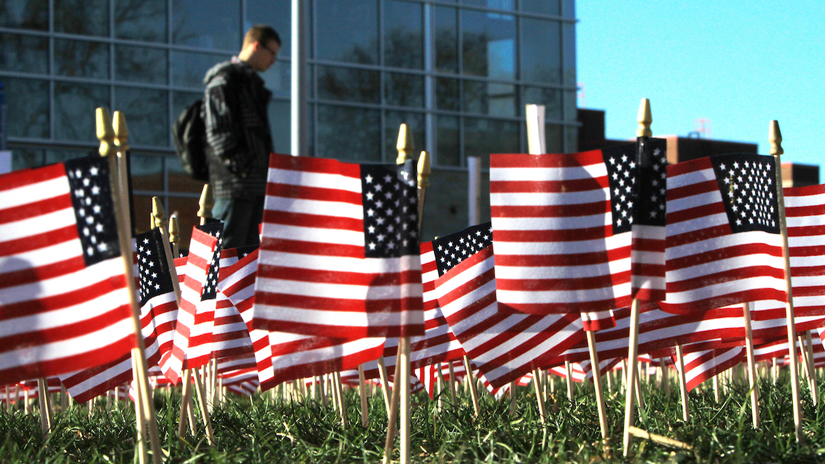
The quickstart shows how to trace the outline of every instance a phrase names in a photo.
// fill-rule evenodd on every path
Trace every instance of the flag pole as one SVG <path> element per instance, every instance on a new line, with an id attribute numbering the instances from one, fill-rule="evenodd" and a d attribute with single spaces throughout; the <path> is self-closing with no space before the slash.
<path id="1" fill-rule="evenodd" d="M 746 350 L 748 374 L 752 412 L 752 421 L 754 429 L 758 429 L 760 421 L 759 412 L 759 399 L 760 395 L 756 372 L 756 368 L 754 356 L 754 348 L 751 319 L 751 302 L 746 302 L 742 304 L 745 333 Z M 718 380 L 713 386 L 718 386 Z"/>
<path id="2" fill-rule="evenodd" d="M 145 357 L 145 348 L 140 319 L 140 311 L 136 297 L 134 271 L 129 234 L 131 230 L 128 213 L 128 199 L 124 197 L 127 193 L 120 188 L 120 179 L 125 179 L 125 174 L 121 176 L 116 158 L 121 151 L 125 161 L 125 154 L 128 150 L 127 137 L 128 133 L 121 112 L 117 118 L 118 126 L 118 135 L 116 139 L 111 116 L 107 108 L 101 107 L 96 109 L 96 135 L 100 141 L 99 154 L 107 159 L 118 231 L 119 245 L 123 262 L 136 347 L 132 348 L 132 357 L 134 365 L 135 380 L 143 387 L 149 386 Z M 154 464 L 160 464 L 162 455 L 153 403 L 150 396 L 151 389 L 140 389 L 137 402 L 142 404 L 148 426 Z M 121 165 L 125 170 L 125 165 L 122 161 Z"/>
<path id="3" fill-rule="evenodd" d="M 207 436 L 210 445 L 214 445 L 215 442 L 211 423 L 211 419 L 208 411 L 204 388 L 201 378 L 200 369 L 194 367 L 193 371 L 195 391 L 201 411 L 203 420 L 206 428 Z M 214 199 L 212 195 L 212 190 L 210 184 L 204 184 L 201 196 L 199 200 L 199 208 L 197 215 L 200 219 L 200 225 L 206 225 L 207 219 L 212 218 L 212 208 L 214 204 Z"/>
<path id="4" fill-rule="evenodd" d="M 811 332 L 809 330 L 805 332 L 806 344 L 806 351 L 808 355 L 808 361 L 810 376 L 809 380 L 812 400 L 815 407 L 818 403 L 818 388 L 816 380 L 816 370 Z"/>
<path id="5" fill-rule="evenodd" d="M 45 439 L 51 432 L 53 420 L 53 415 L 48 395 L 48 384 L 46 378 L 41 377 L 37 379 L 38 393 L 38 399 L 41 421 L 41 428 Z"/>
<path id="6" fill-rule="evenodd" d="M 631 428 L 633 424 L 634 412 L 634 396 L 635 388 L 638 383 L 637 369 L 639 324 L 639 314 L 640 310 L 638 300 L 634 298 L 631 304 L 631 312 L 629 324 L 628 352 L 626 378 L 626 398 L 623 443 L 623 453 L 624 457 L 628 456 L 631 443 Z M 648 138 L 652 137 L 650 126 L 652 122 L 650 103 L 647 98 L 642 98 L 637 118 L 638 126 L 636 134 L 640 145 L 644 144 Z M 639 151 L 644 147 L 640 146 Z"/>
<path id="7" fill-rule="evenodd" d="M 361 405 L 362 427 L 366 428 L 369 426 L 368 403 L 366 388 L 366 383 L 363 365 L 358 365 L 359 386 L 359 390 Z"/>
<path id="8" fill-rule="evenodd" d="M 689 419 L 688 394 L 686 383 L 685 367 L 684 362 L 683 350 L 681 345 L 676 345 L 677 364 L 679 372 L 680 386 L 680 390 L 682 406 L 683 419 L 686 423 Z"/>
<path id="9" fill-rule="evenodd" d="M 798 363 L 795 353 L 796 335 L 792 285 L 787 227 L 785 214 L 782 170 L 780 157 L 785 152 L 781 146 L 782 138 L 778 122 L 772 119 L 769 126 L 769 132 L 770 154 L 774 157 L 776 168 L 776 185 L 783 253 L 786 291 L 786 317 L 789 354 L 789 364 L 791 376 L 791 384 L 793 400 L 793 409 L 795 429 L 796 442 L 802 442 L 802 431 L 798 372 Z"/>

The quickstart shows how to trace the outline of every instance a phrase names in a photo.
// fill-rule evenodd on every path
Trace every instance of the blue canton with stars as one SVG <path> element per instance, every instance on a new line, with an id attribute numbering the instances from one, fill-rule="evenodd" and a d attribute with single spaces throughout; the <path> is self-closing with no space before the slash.
<path id="1" fill-rule="evenodd" d="M 120 255 L 114 206 L 109 180 L 109 171 L 106 159 L 98 156 L 68 160 L 64 163 L 70 187 L 73 206 L 75 213 L 78 232 L 82 246 L 85 263 L 88 266 Z"/>
<path id="2" fill-rule="evenodd" d="M 732 232 L 763 231 L 770 233 L 780 233 L 780 223 L 776 190 L 776 181 L 775 163 L 773 157 L 753 154 L 727 154 L 710 157 Z"/>
<path id="3" fill-rule="evenodd" d="M 140 305 L 142 306 L 149 300 L 157 296 L 169 293 L 174 291 L 170 273 L 165 257 L 160 229 L 154 229 L 148 232 L 135 236 L 139 274 L 139 283 Z"/>
<path id="4" fill-rule="evenodd" d="M 479 225 L 469 227 L 459 232 L 442 237 L 433 240 L 433 249 L 439 277 L 443 275 L 453 267 L 474 254 L 492 244 L 492 226 L 490 221 Z"/>
<path id="5" fill-rule="evenodd" d="M 645 225 L 664 226 L 666 219 L 666 182 L 667 178 L 666 139 L 643 138 L 635 145 L 631 144 L 614 147 L 602 150 L 603 158 L 607 171 L 610 194 L 613 235 L 631 231 L 633 224 Z"/>
<path id="6" fill-rule="evenodd" d="M 388 258 L 419 254 L 418 238 L 418 209 L 417 172 L 410 160 L 402 165 L 361 165 L 362 201 L 364 216 L 365 258 Z"/>
<path id="7" fill-rule="evenodd" d="M 222 247 L 223 223 L 217 220 L 214 220 L 202 225 L 196 227 L 203 232 L 217 238 L 217 243 L 212 256 L 209 262 L 209 266 L 201 295 L 201 301 L 216 299 L 219 270 L 220 256 Z"/>

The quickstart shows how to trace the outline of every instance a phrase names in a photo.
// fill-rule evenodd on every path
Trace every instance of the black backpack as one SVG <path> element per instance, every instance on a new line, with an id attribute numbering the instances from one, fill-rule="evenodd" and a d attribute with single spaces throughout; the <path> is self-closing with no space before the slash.
<path id="1" fill-rule="evenodd" d="M 186 108 L 179 116 L 173 126 L 173 137 L 178 158 L 184 170 L 195 180 L 208 182 L 209 178 L 206 156 L 207 145 L 205 123 L 203 117 L 203 100 L 198 100 Z"/>

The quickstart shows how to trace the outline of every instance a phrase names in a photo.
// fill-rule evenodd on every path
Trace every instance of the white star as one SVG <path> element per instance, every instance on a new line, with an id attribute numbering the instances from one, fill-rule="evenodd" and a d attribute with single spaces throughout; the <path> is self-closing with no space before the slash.
<path id="1" fill-rule="evenodd" d="M 372 183 L 373 178 L 372 177 L 372 176 L 368 174 L 365 178 L 366 183 Z"/>

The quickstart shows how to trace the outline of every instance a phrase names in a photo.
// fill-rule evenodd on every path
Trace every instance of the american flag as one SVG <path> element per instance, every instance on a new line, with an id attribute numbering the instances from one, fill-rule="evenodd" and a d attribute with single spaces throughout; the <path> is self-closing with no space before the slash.
<path id="1" fill-rule="evenodd" d="M 436 296 L 447 321 L 468 355 L 494 387 L 499 387 L 535 368 L 542 367 L 584 338 L 580 313 L 537 315 L 499 311 L 496 299 L 496 270 L 493 259 L 493 246 L 488 245 L 449 268 L 439 268 L 439 276 L 436 280 Z M 442 262 L 443 253 L 453 253 L 449 244 L 467 235 L 475 236 L 478 226 L 434 240 L 432 245 L 436 262 Z"/>
<path id="2" fill-rule="evenodd" d="M 418 237 L 416 173 L 411 162 L 397 166 L 351 164 L 329 159 L 297 157 L 272 154 L 270 159 L 254 317 L 254 327 L 317 336 L 349 338 L 423 335 L 421 268 L 418 249 Z"/>
<path id="3" fill-rule="evenodd" d="M 113 361 L 128 353 L 135 343 L 129 300 L 129 284 L 125 280 L 126 261 L 121 257 L 106 159 L 90 157 L 33 169 L 22 170 L 0 176 L 0 315 L 0 376 L 6 383 L 73 372 Z"/>
<path id="4" fill-rule="evenodd" d="M 144 338 L 147 366 L 153 366 L 158 363 L 163 352 L 168 352 L 171 348 L 178 305 L 172 284 L 172 276 L 164 254 L 163 244 L 159 229 L 155 229 L 135 237 L 138 268 L 137 277 L 139 285 L 142 330 Z M 133 379 L 133 368 L 130 354 L 126 354 L 118 360 L 74 373 L 59 376 L 71 396 L 79 403 L 83 403 Z"/>
<path id="5" fill-rule="evenodd" d="M 745 354 L 745 347 L 733 347 L 726 349 L 699 351 L 684 354 L 685 373 L 687 390 L 689 391 L 704 382 L 740 363 L 744 360 Z"/>
<path id="6" fill-rule="evenodd" d="M 667 269 L 667 301 L 659 304 L 665 311 L 676 312 L 701 311 L 749 301 L 769 300 L 786 301 L 782 249 L 776 192 L 776 175 L 773 157 L 748 154 L 729 154 L 703 158 L 668 166 L 668 203 L 666 263 Z"/>
<path id="7" fill-rule="evenodd" d="M 248 328 L 237 309 L 219 288 L 216 296 L 216 304 L 212 344 L 212 357 L 217 359 L 226 358 L 246 358 L 254 367 L 254 355 Z M 221 250 L 220 265 L 219 287 L 220 287 L 220 279 L 224 277 L 223 269 L 237 263 L 241 259 L 257 249 L 257 246 Z"/>
<path id="8" fill-rule="evenodd" d="M 185 268 L 183 285 L 181 289 L 181 301 L 176 324 L 172 350 L 167 353 L 163 353 L 160 364 L 165 376 L 174 383 L 178 383 L 184 369 L 197 368 L 207 363 L 210 358 L 218 278 L 220 250 L 219 237 L 222 231 L 222 223 L 214 222 L 194 227 Z"/>
<path id="9" fill-rule="evenodd" d="M 498 299 L 502 309 L 537 314 L 605 311 L 630 305 L 632 299 L 664 299 L 664 228 L 666 213 L 666 141 L 657 139 L 639 141 L 641 154 L 637 161 L 635 144 L 601 150 L 563 155 L 496 154 L 491 157 L 491 205 L 494 236 Z"/>

